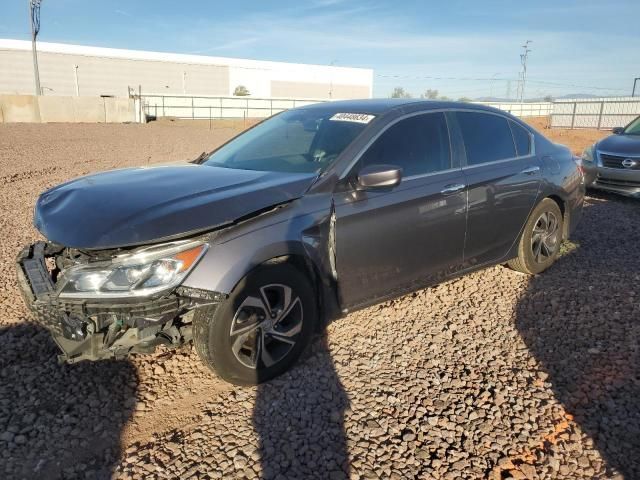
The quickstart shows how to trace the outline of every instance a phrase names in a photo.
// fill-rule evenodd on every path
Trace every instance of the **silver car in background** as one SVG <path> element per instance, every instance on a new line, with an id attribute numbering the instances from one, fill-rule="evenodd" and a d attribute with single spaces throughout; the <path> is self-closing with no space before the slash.
<path id="1" fill-rule="evenodd" d="M 614 128 L 612 135 L 587 148 L 582 155 L 582 164 L 585 175 L 585 182 L 588 187 L 607 191 L 640 199 L 640 115 L 625 127 Z"/>

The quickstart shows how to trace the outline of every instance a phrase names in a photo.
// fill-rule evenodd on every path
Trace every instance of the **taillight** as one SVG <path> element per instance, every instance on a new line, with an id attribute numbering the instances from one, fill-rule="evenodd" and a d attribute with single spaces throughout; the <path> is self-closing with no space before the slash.
<path id="1" fill-rule="evenodd" d="M 577 168 L 584 177 L 584 169 L 582 163 L 582 159 L 581 157 L 573 156 L 573 159 L 577 166 Z"/>

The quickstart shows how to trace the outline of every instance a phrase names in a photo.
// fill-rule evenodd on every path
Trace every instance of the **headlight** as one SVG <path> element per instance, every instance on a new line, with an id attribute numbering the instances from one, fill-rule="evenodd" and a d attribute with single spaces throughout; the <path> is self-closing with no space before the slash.
<path id="1" fill-rule="evenodd" d="M 129 254 L 114 257 L 110 262 L 101 262 L 94 265 L 84 265 L 71 267 L 62 272 L 60 279 L 60 297 L 103 298 L 142 296 L 163 292 L 178 286 L 206 251 L 209 246 L 205 243 L 192 241 L 144 248 Z"/>
<path id="2" fill-rule="evenodd" d="M 583 152 L 582 157 L 581 157 L 584 162 L 593 163 L 594 159 L 594 147 L 592 146 L 588 146 Z"/>

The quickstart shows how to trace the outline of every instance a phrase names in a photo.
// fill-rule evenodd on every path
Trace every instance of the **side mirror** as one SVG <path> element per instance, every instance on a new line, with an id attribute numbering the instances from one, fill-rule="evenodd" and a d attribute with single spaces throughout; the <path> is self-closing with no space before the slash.
<path id="1" fill-rule="evenodd" d="M 379 165 L 372 165 L 366 166 L 360 170 L 357 176 L 357 184 L 359 188 L 364 190 L 377 189 L 392 188 L 396 186 L 400 183 L 402 176 L 402 168 L 392 165 Z"/>
<path id="2" fill-rule="evenodd" d="M 622 134 L 624 131 L 624 127 L 616 127 L 612 129 L 612 133 L 616 135 Z"/>

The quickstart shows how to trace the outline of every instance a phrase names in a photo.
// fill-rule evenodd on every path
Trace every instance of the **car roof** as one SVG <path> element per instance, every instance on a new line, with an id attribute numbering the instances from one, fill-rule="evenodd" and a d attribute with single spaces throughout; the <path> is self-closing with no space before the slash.
<path id="1" fill-rule="evenodd" d="M 380 98 L 368 99 L 344 100 L 322 102 L 300 107 L 300 109 L 319 109 L 326 110 L 337 113 L 364 113 L 380 115 L 394 110 L 403 109 L 415 111 L 456 108 L 461 108 L 492 112 L 498 112 L 505 115 L 505 112 L 494 108 L 479 104 L 451 101 L 416 99 Z"/>

